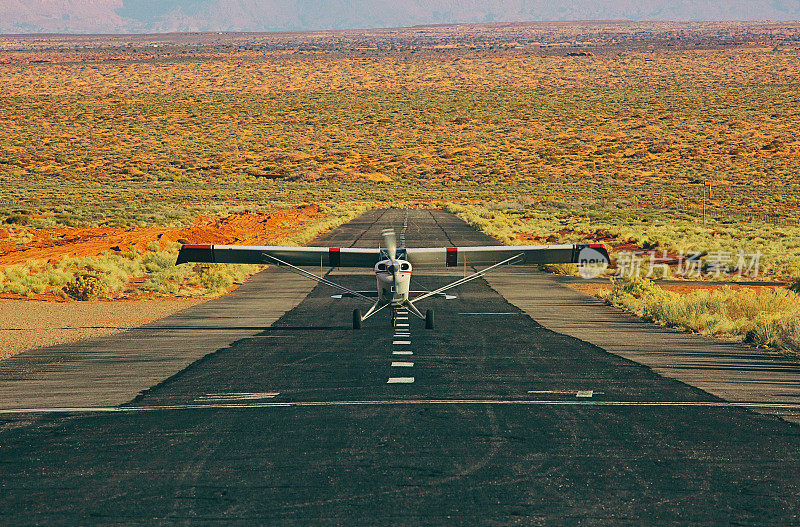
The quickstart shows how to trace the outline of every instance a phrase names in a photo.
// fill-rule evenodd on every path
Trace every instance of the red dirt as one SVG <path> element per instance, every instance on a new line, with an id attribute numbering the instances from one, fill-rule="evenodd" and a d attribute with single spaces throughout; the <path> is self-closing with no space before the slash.
<path id="1" fill-rule="evenodd" d="M 132 245 L 142 250 L 153 241 L 160 241 L 162 248 L 166 243 L 184 239 L 191 243 L 240 244 L 265 245 L 301 232 L 303 224 L 322 216 L 316 204 L 301 205 L 267 214 L 237 214 L 222 218 L 206 216 L 196 218 L 193 225 L 182 227 L 107 228 L 65 227 L 42 229 L 13 226 L 0 230 L 0 266 L 22 263 L 31 260 L 45 260 L 53 262 L 65 256 L 97 256 L 108 250 L 127 251 Z M 33 239 L 28 244 L 20 245 L 10 238 L 26 234 Z"/>

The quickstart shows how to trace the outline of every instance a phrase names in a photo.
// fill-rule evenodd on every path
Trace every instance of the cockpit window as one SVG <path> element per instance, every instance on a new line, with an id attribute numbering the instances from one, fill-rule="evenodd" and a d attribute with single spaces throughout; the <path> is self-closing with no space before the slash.
<path id="1" fill-rule="evenodd" d="M 381 271 L 385 271 L 387 268 L 386 264 L 384 263 L 380 263 L 377 265 L 377 269 Z"/>
<path id="2" fill-rule="evenodd" d="M 410 267 L 411 266 L 407 263 L 402 263 L 401 266 L 401 270 L 408 270 Z"/>

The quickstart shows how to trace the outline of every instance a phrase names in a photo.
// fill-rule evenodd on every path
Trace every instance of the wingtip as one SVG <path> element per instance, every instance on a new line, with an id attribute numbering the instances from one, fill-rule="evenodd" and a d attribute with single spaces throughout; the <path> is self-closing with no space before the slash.
<path id="1" fill-rule="evenodd" d="M 610 257 L 609 253 L 605 244 L 601 243 L 592 243 L 588 244 L 576 244 L 575 247 L 579 261 L 580 259 L 580 252 L 586 249 L 590 249 L 599 253 L 604 257 L 606 263 L 610 263 Z"/>

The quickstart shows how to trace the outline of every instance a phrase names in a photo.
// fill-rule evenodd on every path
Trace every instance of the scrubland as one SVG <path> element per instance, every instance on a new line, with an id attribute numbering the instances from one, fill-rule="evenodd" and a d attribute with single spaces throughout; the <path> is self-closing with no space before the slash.
<path id="1" fill-rule="evenodd" d="M 667 326 L 681 328 L 707 335 L 737 338 L 753 345 L 784 349 L 796 354 L 800 351 L 800 297 L 794 290 L 765 288 L 761 290 L 746 288 L 735 290 L 728 287 L 711 291 L 701 289 L 683 294 L 665 290 L 646 278 L 614 281 L 612 289 L 600 289 L 596 295 L 614 305 L 621 307 L 646 319 Z"/>
<path id="2" fill-rule="evenodd" d="M 76 242 L 69 245 L 68 250 L 79 249 L 89 254 L 83 256 L 59 255 L 62 246 L 47 247 L 46 251 L 55 256 L 46 260 L 29 259 L 21 263 L 5 266 L 0 272 L 0 293 L 48 299 L 53 298 L 88 300 L 107 298 L 138 298 L 152 296 L 203 296 L 214 295 L 228 291 L 234 284 L 238 284 L 263 267 L 255 265 L 200 264 L 176 266 L 175 262 L 181 243 L 163 235 L 164 228 L 162 234 L 151 241 L 137 244 L 140 237 L 126 237 L 129 244 L 124 250 L 119 246 L 96 253 L 98 244 Z M 178 229 L 171 234 L 203 236 L 203 238 L 183 241 L 229 243 L 236 241 L 276 245 L 301 245 L 333 227 L 358 215 L 369 208 L 369 204 L 335 204 L 322 207 L 309 207 L 313 212 L 276 215 L 284 221 L 277 224 L 260 217 L 265 232 L 260 231 L 258 223 L 249 230 L 235 231 L 236 237 L 230 240 L 231 233 L 220 228 L 219 222 L 214 228 Z"/>
<path id="3" fill-rule="evenodd" d="M 614 27 L 587 33 L 573 26 L 560 37 L 557 28 L 515 29 L 512 37 L 487 45 L 487 31 L 434 45 L 434 30 L 418 30 L 427 44 L 416 46 L 413 34 L 394 48 L 395 34 L 381 34 L 387 45 L 370 46 L 349 35 L 346 47 L 312 41 L 226 48 L 171 44 L 169 51 L 143 47 L 49 48 L 41 42 L 23 53 L 5 38 L 0 56 L 0 240 L 3 254 L 16 256 L 3 265 L 2 291 L 24 295 L 120 296 L 218 293 L 253 271 L 202 266 L 174 268 L 175 238 L 158 239 L 153 228 L 186 229 L 203 216 L 223 223 L 233 215 L 262 215 L 308 203 L 323 207 L 319 217 L 302 217 L 291 236 L 263 227 L 259 240 L 297 244 L 371 206 L 444 206 L 507 243 L 605 242 L 618 254 L 630 250 L 679 252 L 745 252 L 762 254 L 758 278 L 789 281 L 800 279 L 799 199 L 797 176 L 800 169 L 800 52 L 791 39 L 776 44 L 772 29 L 733 26 L 718 40 L 685 41 L 681 28 L 672 26 L 669 41 L 626 41 Z M 83 229 L 142 232 L 139 243 L 81 254 L 57 251 L 61 241 Z M 703 223 L 703 182 L 712 182 Z M 588 56 L 565 56 L 575 47 L 592 51 Z M 737 332 L 754 330 L 736 322 Z"/>
<path id="4" fill-rule="evenodd" d="M 772 217 L 744 217 L 735 212 L 703 223 L 696 213 L 683 211 L 678 207 L 638 207 L 629 200 L 606 200 L 588 199 L 572 201 L 534 200 L 480 202 L 465 204 L 446 204 L 447 208 L 478 228 L 509 244 L 564 243 L 600 242 L 608 246 L 613 258 L 621 260 L 623 256 L 634 254 L 641 261 L 634 271 L 630 265 L 631 276 L 659 278 L 686 278 L 716 280 L 747 280 L 751 279 L 793 281 L 800 280 L 800 226 L 793 222 L 776 223 Z M 681 255 L 686 256 L 700 254 L 695 276 L 680 276 L 677 264 Z M 726 272 L 709 268 L 716 260 L 724 264 L 723 259 L 728 259 Z M 742 269 L 736 268 L 740 254 L 744 256 Z M 651 257 L 656 265 L 650 274 Z M 617 272 L 612 266 L 608 274 Z"/>

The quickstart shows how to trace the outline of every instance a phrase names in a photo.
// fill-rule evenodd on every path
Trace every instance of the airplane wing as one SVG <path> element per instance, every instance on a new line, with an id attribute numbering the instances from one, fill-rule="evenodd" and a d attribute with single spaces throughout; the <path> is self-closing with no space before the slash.
<path id="1" fill-rule="evenodd" d="M 289 264 L 299 266 L 316 266 L 323 265 L 329 267 L 373 267 L 380 259 L 380 249 L 357 248 L 309 247 L 254 246 L 234 245 L 186 244 L 181 247 L 176 264 L 189 262 L 267 264 L 274 263 L 274 258 Z"/>
<path id="2" fill-rule="evenodd" d="M 414 266 L 435 266 L 454 267 L 466 264 L 479 266 L 486 265 L 492 265 L 519 254 L 521 256 L 509 264 L 521 265 L 576 263 L 577 264 L 609 262 L 609 257 L 606 247 L 602 244 L 564 244 L 560 245 L 526 245 L 504 246 L 456 247 L 438 248 L 407 248 L 407 259 Z"/>
<path id="3" fill-rule="evenodd" d="M 357 291 L 353 293 L 357 293 L 367 297 L 378 297 L 379 293 L 376 291 Z M 352 298 L 356 295 L 352 293 L 343 293 L 341 294 L 332 295 L 332 298 L 338 299 L 347 298 Z M 409 292 L 410 294 L 410 299 L 425 294 L 429 293 L 429 291 L 413 291 L 413 290 Z M 443 293 L 439 293 L 436 295 L 446 299 L 453 299 L 457 298 L 456 296 Z"/>

